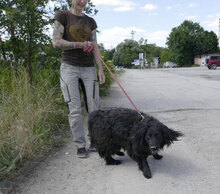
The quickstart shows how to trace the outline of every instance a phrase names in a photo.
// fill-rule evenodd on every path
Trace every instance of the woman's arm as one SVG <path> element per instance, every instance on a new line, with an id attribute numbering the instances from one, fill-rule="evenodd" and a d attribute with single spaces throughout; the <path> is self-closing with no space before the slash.
<path id="1" fill-rule="evenodd" d="M 64 27 L 61 23 L 56 20 L 55 19 L 54 26 L 52 41 L 53 47 L 56 48 L 64 50 L 69 50 L 81 48 L 84 48 L 85 44 L 84 42 L 73 42 L 67 41 L 62 38 L 63 36 L 64 31 Z"/>
<path id="2" fill-rule="evenodd" d="M 96 30 L 96 29 L 92 31 L 91 41 L 93 42 L 94 48 L 93 53 L 95 61 L 98 66 L 99 72 L 99 80 L 100 84 L 106 83 L 105 82 L 105 77 L 102 66 L 101 61 L 101 57 L 99 48 L 97 43 Z"/>

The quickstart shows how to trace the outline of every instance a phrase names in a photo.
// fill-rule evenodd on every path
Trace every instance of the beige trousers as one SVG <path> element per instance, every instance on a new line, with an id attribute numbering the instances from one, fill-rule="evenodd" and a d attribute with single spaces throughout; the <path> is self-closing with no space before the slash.
<path id="1" fill-rule="evenodd" d="M 81 113 L 82 109 L 81 104 L 81 100 L 79 87 L 81 82 L 84 93 L 84 97 L 89 114 L 90 113 L 95 110 L 99 109 L 99 88 L 97 79 L 97 75 L 95 67 L 82 67 L 74 66 L 62 63 L 60 70 L 60 80 L 61 88 L 65 102 L 67 103 L 69 110 L 69 115 L 68 115 L 70 127 L 72 132 L 75 144 L 77 148 L 82 148 L 86 147 L 86 143 L 82 117 Z"/>

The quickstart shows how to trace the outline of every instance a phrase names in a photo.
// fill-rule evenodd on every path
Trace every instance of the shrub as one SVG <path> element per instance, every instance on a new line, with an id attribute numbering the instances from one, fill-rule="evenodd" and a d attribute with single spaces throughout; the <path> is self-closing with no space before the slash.
<path id="1" fill-rule="evenodd" d="M 23 162 L 25 160 L 43 155 L 47 152 L 54 146 L 59 146 L 65 139 L 63 138 L 70 134 L 67 113 L 59 84 L 59 67 L 55 68 L 50 66 L 33 68 L 33 85 L 29 85 L 29 79 L 27 69 L 23 67 L 16 67 L 1 63 L 0 66 L 1 70 L 0 75 L 0 151 L 0 181 L 11 175 Z M 107 69 L 103 64 L 103 68 L 106 78 L 106 83 L 100 86 L 100 96 L 107 95 L 107 91 L 113 81 L 113 79 Z M 113 63 L 109 61 L 106 63 L 113 73 L 115 73 Z"/>
<path id="2" fill-rule="evenodd" d="M 103 69 L 106 79 L 105 83 L 101 85 L 100 86 L 100 96 L 106 96 L 107 94 L 107 92 L 110 86 L 114 80 L 113 79 L 111 75 L 107 69 L 104 65 L 102 65 Z M 114 66 L 113 62 L 111 61 L 107 61 L 106 63 L 111 71 L 113 72 L 111 73 L 115 73 Z"/>
<path id="3" fill-rule="evenodd" d="M 200 67 L 200 65 L 198 64 L 193 64 L 192 67 Z"/>
<path id="4" fill-rule="evenodd" d="M 48 85 L 49 80 L 44 80 L 44 82 L 30 86 L 29 84 L 29 80 L 26 69 L 21 67 L 16 69 L 7 67 L 1 68 L 2 72 L 0 83 L 0 159 L 0 179 L 4 178 L 14 171 L 23 160 L 46 152 L 58 141 L 58 136 L 64 132 L 58 131 L 66 128 L 67 119 L 65 111 L 63 107 L 61 96 L 56 93 L 57 89 Z"/>

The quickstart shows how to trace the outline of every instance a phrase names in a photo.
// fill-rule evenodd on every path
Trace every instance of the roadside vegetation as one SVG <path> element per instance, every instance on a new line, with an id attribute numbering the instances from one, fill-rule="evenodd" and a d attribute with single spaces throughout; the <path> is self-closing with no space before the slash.
<path id="1" fill-rule="evenodd" d="M 0 167 L 0 180 L 11 176 L 15 171 L 21 167 L 24 161 L 37 157 L 41 157 L 55 146 L 61 146 L 70 135 L 67 117 L 68 111 L 64 103 L 61 91 L 59 85 L 59 77 L 54 69 L 47 69 L 34 72 L 33 77 L 35 81 L 30 86 L 29 74 L 28 76 L 27 68 L 21 66 L 14 68 L 1 64 L 0 90 Z M 105 69 L 106 79 L 106 83 L 100 87 L 101 95 L 106 95 L 112 81 L 109 73 Z M 113 72 L 114 72 L 113 65 L 112 63 L 107 63 Z"/>
<path id="2" fill-rule="evenodd" d="M 50 74 L 48 78 L 30 85 L 27 69 L 23 67 L 13 68 L 1 66 L 1 77 L 0 84 L 1 88 L 0 93 L 0 168 L 0 179 L 7 177 L 22 165 L 22 162 L 28 159 L 41 156 L 49 151 L 52 147 L 61 145 L 65 138 L 65 130 L 67 130 L 67 113 L 64 107 L 61 94 L 58 90 L 58 86 L 50 86 Z"/>

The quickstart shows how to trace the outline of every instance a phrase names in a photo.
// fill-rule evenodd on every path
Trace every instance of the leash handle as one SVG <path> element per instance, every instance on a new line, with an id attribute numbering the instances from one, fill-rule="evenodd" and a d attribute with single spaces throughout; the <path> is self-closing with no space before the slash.
<path id="1" fill-rule="evenodd" d="M 139 115 L 140 113 L 141 118 L 144 119 L 144 117 L 139 110 L 135 105 L 124 89 L 118 80 L 109 68 L 105 62 L 101 59 L 101 61 L 105 66 L 113 78 L 119 86 L 126 96 L 137 112 Z"/>

